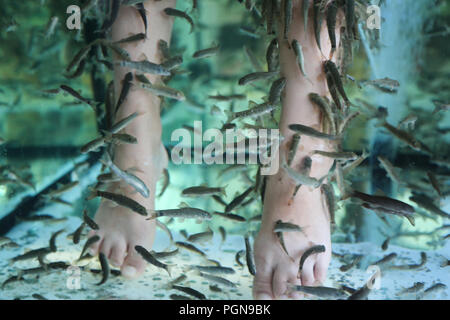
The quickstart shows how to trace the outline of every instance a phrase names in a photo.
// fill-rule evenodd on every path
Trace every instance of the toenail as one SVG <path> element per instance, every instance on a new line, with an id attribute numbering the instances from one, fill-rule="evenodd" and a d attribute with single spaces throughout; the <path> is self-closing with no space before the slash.
<path id="1" fill-rule="evenodd" d="M 125 277 L 129 278 L 133 278 L 136 274 L 136 268 L 131 266 L 125 266 L 122 271 L 122 275 Z"/>
<path id="2" fill-rule="evenodd" d="M 272 298 L 267 294 L 264 293 L 257 295 L 256 300 L 272 300 Z"/>

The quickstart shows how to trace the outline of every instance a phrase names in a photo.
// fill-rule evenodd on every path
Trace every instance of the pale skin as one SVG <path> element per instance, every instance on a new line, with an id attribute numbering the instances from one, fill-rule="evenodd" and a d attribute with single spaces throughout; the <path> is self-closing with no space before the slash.
<path id="1" fill-rule="evenodd" d="M 324 282 L 331 257 L 330 224 L 329 215 L 319 189 L 302 186 L 293 201 L 290 201 L 295 186 L 293 181 L 280 169 L 277 174 L 269 177 L 266 188 L 261 228 L 255 240 L 254 254 L 257 273 L 254 280 L 253 295 L 256 299 L 299 298 L 299 294 L 287 294 L 287 282 L 306 285 L 311 285 Z M 293 52 L 281 38 L 280 55 L 282 75 L 287 79 L 280 125 L 281 133 L 286 136 L 280 152 L 287 152 L 293 133 L 287 128 L 289 124 L 298 123 L 320 129 L 320 112 L 309 100 L 307 95 L 312 92 L 325 96 L 329 96 L 322 63 L 329 54 L 331 47 L 325 26 L 321 33 L 322 55 L 315 42 L 311 12 L 308 29 L 305 35 L 301 13 L 301 2 L 294 1 L 294 13 L 289 35 L 289 41 L 295 38 L 302 44 L 306 63 L 306 71 L 312 83 L 305 79 L 298 68 Z M 167 165 L 167 155 L 161 145 L 160 99 L 140 89 L 133 89 L 117 115 L 118 120 L 136 111 L 142 113 L 124 131 L 137 137 L 139 143 L 135 145 L 121 145 L 116 148 L 114 163 L 123 169 L 138 167 L 137 175 L 146 182 L 150 190 L 150 197 L 146 199 L 121 183 L 120 192 L 138 201 L 150 210 L 154 208 L 155 188 L 162 171 Z M 92 255 L 100 251 L 107 255 L 112 264 L 120 268 L 124 277 L 133 278 L 140 276 L 144 271 L 146 264 L 134 249 L 136 244 L 151 249 L 154 240 L 155 224 L 141 216 L 122 207 L 113 207 L 109 202 L 103 201 L 94 218 L 101 228 L 97 232 L 102 238 L 92 249 Z M 158 40 L 163 39 L 169 43 L 173 20 L 162 12 L 165 7 L 175 7 L 175 0 L 145 1 L 149 26 L 147 38 L 143 43 L 122 46 L 130 53 L 132 60 L 142 60 L 145 56 L 150 62 L 161 63 L 161 58 L 157 49 Z M 122 7 L 112 30 L 113 39 L 118 40 L 135 33 L 144 32 L 143 22 L 134 8 Z M 292 167 L 298 169 L 304 158 L 313 150 L 333 151 L 333 145 L 318 139 L 302 136 Z M 304 233 L 285 233 L 284 238 L 287 249 L 294 261 L 284 253 L 272 229 L 278 219 L 296 224 L 304 228 Z M 332 164 L 332 160 L 314 155 L 310 176 L 319 178 L 328 172 Z M 314 244 L 326 245 L 326 252 L 309 257 L 303 267 L 301 278 L 297 280 L 298 262 L 303 252 Z M 116 98 L 120 91 L 122 79 L 129 70 L 117 68 L 115 72 Z M 158 81 L 157 76 L 148 76 L 152 82 Z"/>

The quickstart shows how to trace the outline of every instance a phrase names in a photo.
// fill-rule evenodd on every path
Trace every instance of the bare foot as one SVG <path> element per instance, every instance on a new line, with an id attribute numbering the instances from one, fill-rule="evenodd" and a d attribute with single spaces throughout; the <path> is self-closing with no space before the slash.
<path id="1" fill-rule="evenodd" d="M 290 200 L 296 186 L 282 168 L 277 175 L 270 177 L 267 185 L 263 218 L 261 228 L 255 242 L 255 262 L 257 272 L 254 281 L 253 294 L 256 299 L 282 299 L 286 298 L 287 283 L 301 284 L 306 286 L 325 282 L 327 271 L 331 256 L 330 225 L 329 216 L 321 195 L 320 188 L 315 189 L 305 186 L 301 187 L 293 201 Z M 279 240 L 273 231 L 276 220 L 293 223 L 301 227 L 302 232 L 284 232 L 283 236 L 285 245 L 289 256 L 284 251 Z M 299 261 L 303 253 L 313 245 L 324 245 L 327 250 L 323 253 L 311 255 L 305 262 L 299 280 L 297 277 L 299 269 Z M 313 160 L 312 176 L 319 176 L 327 172 L 330 162 L 315 165 Z M 293 293 L 290 298 L 300 298 L 299 294 Z"/>
<path id="2" fill-rule="evenodd" d="M 100 251 L 104 253 L 108 258 L 111 264 L 121 268 L 122 275 L 128 278 L 134 278 L 140 276 L 145 270 L 146 263 L 138 253 L 134 249 L 135 245 L 139 245 L 149 249 L 152 248 L 155 235 L 155 220 L 146 220 L 146 217 L 140 215 L 126 208 L 117 205 L 107 200 L 103 200 L 95 216 L 95 220 L 101 229 L 95 232 L 91 232 L 90 236 L 97 234 L 102 238 L 91 249 L 91 254 L 96 255 Z M 161 151 L 154 152 L 152 156 L 152 161 L 155 165 L 150 166 L 152 170 L 133 173 L 145 181 L 150 190 L 150 194 L 149 198 L 145 199 L 128 186 L 121 182 L 119 186 L 112 187 L 110 192 L 120 193 L 129 197 L 137 201 L 146 208 L 149 212 L 154 209 L 155 189 L 156 181 L 161 174 L 163 169 L 167 167 L 167 154 L 162 146 Z"/>

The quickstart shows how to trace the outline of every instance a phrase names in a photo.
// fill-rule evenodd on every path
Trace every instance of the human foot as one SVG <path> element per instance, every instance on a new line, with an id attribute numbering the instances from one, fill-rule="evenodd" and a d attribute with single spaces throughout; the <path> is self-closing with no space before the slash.
<path id="1" fill-rule="evenodd" d="M 91 232 L 90 236 L 95 234 L 99 235 L 101 239 L 91 248 L 91 254 L 95 255 L 102 251 L 108 258 L 112 265 L 121 268 L 122 275 L 128 278 L 135 278 L 141 275 L 145 269 L 146 263 L 138 253 L 133 249 L 137 244 L 148 249 L 152 248 L 155 234 L 155 223 L 153 219 L 149 221 L 144 217 L 124 207 L 118 206 L 109 201 L 105 200 L 101 204 L 95 216 L 95 220 L 101 229 Z M 152 165 L 136 172 L 135 174 L 146 183 L 150 190 L 150 197 L 144 198 L 123 182 L 110 189 L 111 192 L 120 193 L 138 202 L 145 207 L 149 211 L 154 209 L 155 190 L 156 182 L 162 171 L 167 165 L 167 154 L 161 144 L 161 151 L 152 153 L 151 160 Z"/>
<path id="2" fill-rule="evenodd" d="M 307 186 L 301 186 L 296 196 L 292 198 L 296 185 L 282 168 L 276 175 L 269 177 L 265 198 L 263 218 L 261 228 L 255 242 L 255 256 L 256 274 L 253 287 L 253 294 L 256 299 L 270 299 L 301 298 L 300 294 L 287 292 L 287 283 L 299 284 L 309 286 L 325 282 L 328 267 L 331 257 L 330 220 L 328 212 L 319 188 L 313 189 Z M 289 255 L 284 251 L 273 229 L 277 220 L 288 222 L 298 225 L 303 232 L 283 232 L 284 243 Z M 312 166 L 310 175 L 317 178 L 326 174 L 331 166 L 331 161 L 312 156 Z M 299 261 L 304 252 L 314 245 L 323 245 L 327 248 L 324 253 L 314 254 L 306 259 L 301 273 L 299 275 Z M 302 146 L 307 150 L 313 145 L 320 149 L 320 143 L 316 142 Z M 304 159 L 305 152 L 301 151 L 297 159 Z M 281 148 L 281 152 L 285 152 L 286 144 Z M 299 160 L 296 160 L 294 166 L 298 166 Z M 328 149 L 328 145 L 324 145 L 322 149 Z"/>

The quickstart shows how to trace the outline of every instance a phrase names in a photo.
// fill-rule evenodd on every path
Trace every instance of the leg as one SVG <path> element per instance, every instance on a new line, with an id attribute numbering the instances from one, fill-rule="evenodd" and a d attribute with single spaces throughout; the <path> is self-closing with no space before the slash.
<path id="1" fill-rule="evenodd" d="M 286 282 L 308 285 L 325 281 L 327 269 L 331 258 L 330 225 L 328 212 L 322 201 L 320 188 L 314 189 L 304 186 L 300 188 L 293 201 L 289 205 L 295 186 L 283 169 L 280 169 L 276 175 L 269 177 L 266 188 L 263 215 L 261 228 L 255 242 L 255 260 L 257 272 L 254 282 L 253 293 L 256 299 L 285 298 Z M 289 36 L 290 41 L 295 38 L 302 44 L 307 74 L 313 83 L 305 79 L 297 66 L 295 55 L 281 35 L 279 38 L 281 70 L 287 81 L 280 125 L 280 131 L 286 138 L 279 151 L 286 154 L 292 139 L 293 132 L 287 128 L 289 124 L 298 123 L 321 130 L 319 109 L 309 101 L 308 94 L 314 92 L 323 96 L 329 94 L 321 62 L 329 55 L 331 48 L 325 23 L 321 32 L 322 55 L 315 41 L 311 11 L 308 23 L 308 29 L 305 34 L 300 1 L 294 1 L 293 18 Z M 296 155 L 291 167 L 298 169 L 304 158 L 313 150 L 331 151 L 334 146 L 323 140 L 302 136 Z M 287 249 L 295 263 L 283 251 L 273 231 L 274 223 L 279 219 L 297 224 L 304 229 L 304 233 L 284 233 L 284 239 Z M 323 157 L 312 156 L 311 177 L 319 178 L 326 174 L 332 165 L 332 161 Z M 298 264 L 302 253 L 313 244 L 322 244 L 326 246 L 326 252 L 319 255 L 313 255 L 306 260 L 301 277 L 297 280 Z"/>
<path id="2" fill-rule="evenodd" d="M 155 192 L 156 184 L 163 170 L 167 165 L 167 155 L 161 143 L 160 99 L 140 89 L 133 88 L 119 110 L 116 119 L 120 119 L 135 112 L 141 113 L 124 131 L 138 138 L 138 145 L 124 144 L 116 147 L 114 163 L 122 169 L 137 168 L 136 175 L 144 181 L 150 190 L 150 196 L 146 199 L 124 184 L 120 183 L 120 192 L 115 187 L 115 192 L 121 193 L 139 202 L 149 210 L 154 209 Z M 142 274 L 145 268 L 145 262 L 134 249 L 135 245 L 141 245 L 148 249 L 152 247 L 155 231 L 155 221 L 145 221 L 145 218 L 125 208 L 118 206 L 113 207 L 109 201 L 103 201 L 96 214 L 95 219 L 101 228 L 97 233 L 103 238 L 91 249 L 95 255 L 100 250 L 110 259 L 111 263 L 121 268 L 123 276 L 131 278 Z M 175 0 L 156 2 L 152 0 L 145 2 L 148 24 L 148 34 L 147 39 L 138 43 L 131 43 L 123 46 L 130 54 L 132 60 L 137 61 L 145 58 L 154 63 L 161 63 L 161 58 L 158 53 L 157 44 L 160 38 L 170 43 L 170 38 L 173 19 L 166 16 L 162 11 L 166 7 L 175 6 Z M 112 28 L 112 40 L 119 40 L 133 34 L 144 32 L 144 26 L 136 9 L 132 7 L 121 7 L 118 17 Z M 121 82 L 125 74 L 130 71 L 124 68 L 117 67 L 115 71 L 115 90 L 117 99 L 122 86 Z M 147 75 L 152 83 L 159 81 L 157 76 Z"/>

